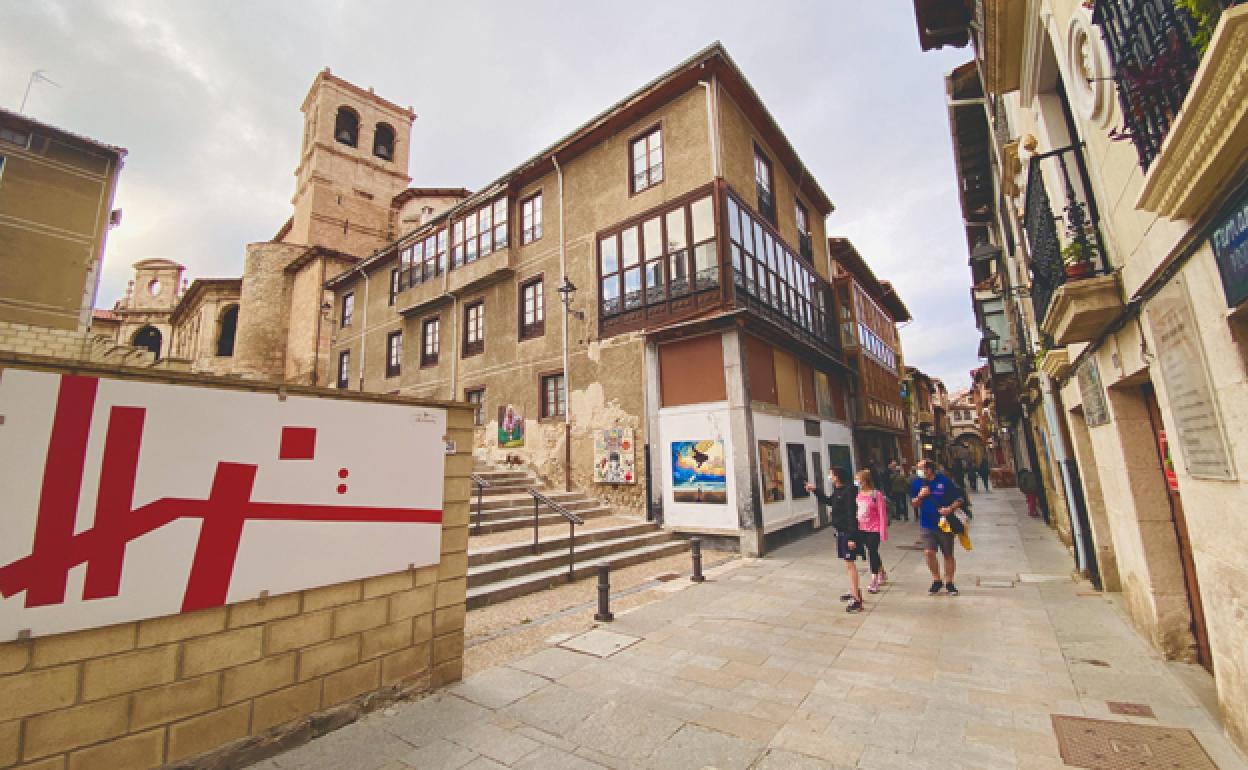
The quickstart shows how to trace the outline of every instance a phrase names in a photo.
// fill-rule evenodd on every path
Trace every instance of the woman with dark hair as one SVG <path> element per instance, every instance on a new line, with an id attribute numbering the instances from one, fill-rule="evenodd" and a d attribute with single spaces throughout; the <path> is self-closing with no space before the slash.
<path id="1" fill-rule="evenodd" d="M 833 493 L 827 496 L 813 483 L 807 483 L 804 489 L 814 494 L 819 501 L 828 506 L 830 521 L 837 534 L 837 556 L 845 562 L 850 584 L 850 592 L 841 596 L 842 600 L 848 601 L 846 612 L 854 613 L 863 610 L 863 601 L 855 559 L 863 555 L 861 536 L 858 529 L 857 510 L 858 487 L 851 483 L 849 471 L 835 466 L 828 472 L 833 484 Z"/>

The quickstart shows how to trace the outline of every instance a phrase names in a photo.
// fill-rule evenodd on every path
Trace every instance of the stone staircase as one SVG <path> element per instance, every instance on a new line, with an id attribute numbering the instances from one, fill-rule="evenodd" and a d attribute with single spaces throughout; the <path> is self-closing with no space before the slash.
<path id="1" fill-rule="evenodd" d="M 534 498 L 529 491 L 530 486 L 585 521 L 575 527 L 573 579 L 580 579 L 594 575 L 603 563 L 614 569 L 637 564 L 688 550 L 688 542 L 637 517 L 615 514 L 611 508 L 582 493 L 547 490 L 529 471 L 495 469 L 477 466 L 473 473 L 490 485 L 482 489 L 479 504 L 476 484 L 471 485 L 467 588 L 467 605 L 470 610 L 567 583 L 569 575 L 569 520 L 542 502 L 538 501 L 538 542 L 535 554 L 533 538 Z"/>

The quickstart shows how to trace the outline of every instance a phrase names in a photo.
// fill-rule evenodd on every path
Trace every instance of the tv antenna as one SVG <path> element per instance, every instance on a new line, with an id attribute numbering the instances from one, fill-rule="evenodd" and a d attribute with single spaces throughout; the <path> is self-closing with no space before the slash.
<path id="1" fill-rule="evenodd" d="M 40 70 L 36 70 L 31 73 L 26 90 L 19 108 L 19 113 L 24 113 L 24 108 L 30 92 L 31 88 L 35 82 L 46 82 L 57 87 L 61 86 L 47 76 L 46 71 Z"/>

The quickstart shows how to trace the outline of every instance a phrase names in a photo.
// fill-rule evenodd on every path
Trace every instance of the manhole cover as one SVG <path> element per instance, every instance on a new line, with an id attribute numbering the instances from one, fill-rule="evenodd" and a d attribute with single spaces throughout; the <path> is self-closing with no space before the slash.
<path id="1" fill-rule="evenodd" d="M 1062 759 L 1068 765 L 1095 770 L 1175 770 L 1218 770 L 1191 730 L 1067 716 L 1050 715 Z"/>
<path id="2" fill-rule="evenodd" d="M 596 656 L 602 658 L 609 657 L 637 642 L 641 638 L 616 633 L 600 629 L 594 629 L 583 634 L 566 640 L 558 645 L 563 648 Z"/>
<path id="3" fill-rule="evenodd" d="M 1151 707 L 1145 704 L 1126 702 L 1106 702 L 1111 713 L 1120 715 L 1151 718 L 1155 719 L 1156 717 Z"/>
<path id="4" fill-rule="evenodd" d="M 1019 573 L 1019 581 L 1022 583 L 1036 583 L 1062 581 L 1071 579 L 1069 575 L 1053 574 Z"/>

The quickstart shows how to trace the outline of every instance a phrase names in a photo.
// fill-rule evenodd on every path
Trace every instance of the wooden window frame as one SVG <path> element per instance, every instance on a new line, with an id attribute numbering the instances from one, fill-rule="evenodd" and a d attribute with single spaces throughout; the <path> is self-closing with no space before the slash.
<path id="1" fill-rule="evenodd" d="M 661 120 L 634 136 L 628 141 L 628 166 L 629 170 L 628 187 L 631 197 L 656 187 L 664 181 L 666 174 L 665 151 L 666 143 L 663 137 L 663 126 Z M 646 183 L 639 187 L 637 183 L 637 173 L 634 148 L 639 142 L 645 142 L 645 148 L 647 165 L 646 172 Z M 651 173 L 655 167 L 651 162 L 651 156 L 650 137 L 657 134 L 659 138 L 658 147 L 659 158 L 657 178 L 652 178 Z"/>
<path id="2" fill-rule="evenodd" d="M 440 350 L 440 314 L 422 319 L 421 324 L 420 359 L 420 368 L 429 368 L 438 365 Z M 433 331 L 432 337 L 429 334 L 429 330 L 432 325 Z M 429 350 L 432 341 L 432 351 Z"/>
<path id="3" fill-rule="evenodd" d="M 450 269 L 456 269 L 473 263 L 493 253 L 507 248 L 509 244 L 511 214 L 509 198 L 504 195 L 493 199 L 472 209 L 469 213 L 456 219 L 452 224 Z M 488 232 L 489 240 L 485 240 L 487 233 L 482 230 L 482 212 L 490 211 L 489 223 L 485 228 Z M 471 259 L 467 256 L 469 244 L 473 250 Z M 500 223 L 497 215 L 501 212 L 503 218 Z"/>
<path id="4" fill-rule="evenodd" d="M 387 378 L 396 377 L 401 374 L 402 340 L 402 330 L 397 330 L 387 334 L 386 341 L 386 361 L 385 370 Z"/>
<path id="5" fill-rule="evenodd" d="M 561 369 L 538 372 L 538 397 L 539 421 L 550 421 L 561 420 L 566 417 L 568 393 L 565 372 Z M 558 411 L 559 403 L 558 393 L 556 393 L 555 413 L 547 413 L 546 388 L 547 379 L 560 377 L 562 388 L 562 411 Z"/>
<path id="6" fill-rule="evenodd" d="M 753 161 L 757 203 L 757 210 L 773 227 L 777 225 L 777 212 L 774 167 L 769 157 L 758 143 L 753 142 L 754 157 Z M 762 195 L 764 187 L 759 180 L 760 162 L 766 173 L 766 191 L 770 199 L 770 208 L 764 205 L 764 199 Z"/>
<path id="7" fill-rule="evenodd" d="M 794 198 L 795 209 L 795 221 L 798 234 L 798 249 L 801 256 L 813 263 L 814 259 L 813 242 L 813 234 L 810 224 L 809 211 L 799 198 Z"/>
<path id="8" fill-rule="evenodd" d="M 520 245 L 527 245 L 541 239 L 543 230 L 543 191 L 539 190 L 520 201 L 518 205 L 520 220 Z M 526 226 L 525 221 L 527 206 L 530 210 L 526 214 L 532 218 L 531 226 Z"/>
<path id="9" fill-rule="evenodd" d="M 461 352 L 461 358 L 466 358 L 484 353 L 485 327 L 485 321 L 484 312 L 485 302 L 483 298 L 465 304 L 463 310 L 463 326 Z M 479 323 L 480 331 L 479 338 L 474 340 L 469 339 L 471 329 L 470 316 L 473 309 L 479 309 Z"/>
<path id="10" fill-rule="evenodd" d="M 391 268 L 390 277 L 388 301 L 388 306 L 395 306 L 399 290 L 401 277 L 399 268 Z"/>
<path id="11" fill-rule="evenodd" d="M 340 328 L 345 328 L 352 325 L 354 310 L 354 291 L 345 293 L 342 297 L 340 305 Z"/>
<path id="12" fill-rule="evenodd" d="M 473 416 L 473 422 L 474 426 L 479 427 L 484 425 L 485 403 L 486 386 L 475 386 L 473 387 L 464 389 L 464 401 L 468 403 L 474 403 L 470 397 L 473 394 L 480 393 L 480 401 L 476 403 Z"/>
<path id="13" fill-rule="evenodd" d="M 518 340 L 523 341 L 533 339 L 544 335 L 545 327 L 545 309 L 544 272 L 531 277 L 518 285 L 517 315 L 518 319 Z M 534 285 L 538 286 L 535 315 L 539 316 L 530 324 L 526 323 L 526 290 Z"/>
<path id="14" fill-rule="evenodd" d="M 345 389 L 349 387 L 350 379 L 350 350 L 344 350 L 339 352 L 338 359 L 338 368 L 336 381 L 338 389 Z"/>

